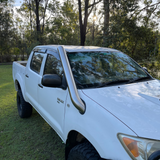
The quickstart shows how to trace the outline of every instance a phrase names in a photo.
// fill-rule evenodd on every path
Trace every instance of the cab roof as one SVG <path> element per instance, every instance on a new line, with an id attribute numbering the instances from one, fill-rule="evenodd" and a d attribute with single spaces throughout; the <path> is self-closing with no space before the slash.
<path id="1" fill-rule="evenodd" d="M 64 49 L 68 52 L 83 52 L 98 51 L 119 51 L 114 49 L 101 47 L 93 46 L 79 46 L 65 45 L 39 45 L 41 46 L 37 46 L 33 49 L 50 49 L 57 50 L 59 46 L 63 46 Z"/>

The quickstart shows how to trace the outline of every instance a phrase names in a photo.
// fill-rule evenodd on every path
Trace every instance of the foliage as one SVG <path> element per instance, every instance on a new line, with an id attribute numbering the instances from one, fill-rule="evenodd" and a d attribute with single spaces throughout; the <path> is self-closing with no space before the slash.
<path id="1" fill-rule="evenodd" d="M 157 39 L 159 34 L 157 30 L 156 32 L 157 24 L 153 24 L 154 19 L 153 21 L 151 18 L 151 12 L 149 12 L 141 14 L 142 9 L 140 9 L 140 7 L 138 3 L 138 1 L 128 0 L 130 1 L 117 1 L 113 3 L 115 4 L 110 4 L 110 9 L 112 9 L 110 12 L 111 16 L 110 17 L 110 24 L 108 29 L 108 33 L 106 37 L 104 37 L 103 45 L 108 47 L 115 48 L 122 51 L 126 53 L 132 57 L 137 60 L 148 59 L 152 57 L 153 56 L 157 56 L 158 54 L 158 43 Z"/>
<path id="2" fill-rule="evenodd" d="M 4 2 L 0 2 L 0 62 L 5 61 L 10 61 L 10 56 L 9 56 L 12 44 L 12 41 L 14 37 L 14 27 L 13 27 L 12 12 L 14 11 L 9 8 L 10 7 L 7 1 L 2 1 Z M 5 54 L 5 59 L 3 59 L 3 58 Z"/>
<path id="3" fill-rule="evenodd" d="M 136 60 L 140 61 L 144 60 L 148 61 L 151 59 L 156 61 L 160 56 L 160 41 L 159 24 L 157 23 L 160 17 L 160 0 L 127 0 L 129 1 L 121 0 L 87 0 L 83 1 L 79 0 L 67 0 L 62 3 L 58 0 L 44 1 L 40 0 L 37 7 L 37 0 L 24 0 L 20 8 L 14 13 L 10 1 L 1 2 L 2 7 L 0 9 L 0 62 L 8 61 L 12 60 L 11 55 L 14 55 L 15 61 L 19 56 L 23 60 L 26 55 L 28 56 L 34 46 L 42 44 L 84 45 L 84 43 L 87 45 L 103 46 L 118 49 L 129 55 Z M 37 25 L 39 25 L 39 30 L 37 30 Z M 17 48 L 19 49 L 17 53 Z M 37 20 L 38 17 L 39 23 Z"/>
<path id="4" fill-rule="evenodd" d="M 51 17 L 51 21 L 47 24 L 46 30 L 48 34 L 46 36 L 46 40 L 48 44 L 66 44 L 75 45 L 79 43 L 79 37 L 78 39 L 79 34 L 78 21 L 78 14 L 72 3 L 69 1 L 67 2 L 63 2 L 65 3 L 61 6 L 58 7 L 60 7 L 60 11 L 61 12 L 57 13 L 56 17 Z M 50 8 L 54 6 L 49 5 L 51 12 L 53 8 Z"/>

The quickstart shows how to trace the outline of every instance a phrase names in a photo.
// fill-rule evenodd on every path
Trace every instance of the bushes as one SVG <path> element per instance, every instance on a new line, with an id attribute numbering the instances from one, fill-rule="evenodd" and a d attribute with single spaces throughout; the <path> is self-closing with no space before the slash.
<path id="1" fill-rule="evenodd" d="M 12 55 L 6 54 L 8 55 L 0 55 L 0 63 L 5 63 L 14 61 L 18 61 L 19 60 L 23 61 L 28 58 L 27 57 L 26 55 Z"/>
<path id="2" fill-rule="evenodd" d="M 0 63 L 11 62 L 12 60 L 12 56 L 8 54 L 6 55 L 0 55 Z"/>
<path id="3" fill-rule="evenodd" d="M 143 61 L 139 63 L 142 67 L 146 67 L 148 70 L 148 71 L 152 76 L 152 77 L 160 79 L 160 62 L 157 58 L 156 60 L 143 60 Z"/>
<path id="4" fill-rule="evenodd" d="M 21 50 L 17 47 L 12 47 L 14 48 L 10 48 L 8 52 L 8 54 L 7 54 L 3 52 L 2 53 L 0 56 L 0 63 L 4 63 L 9 62 L 21 60 L 23 61 L 27 58 L 26 54 L 23 53 L 26 53 L 22 50 Z"/>

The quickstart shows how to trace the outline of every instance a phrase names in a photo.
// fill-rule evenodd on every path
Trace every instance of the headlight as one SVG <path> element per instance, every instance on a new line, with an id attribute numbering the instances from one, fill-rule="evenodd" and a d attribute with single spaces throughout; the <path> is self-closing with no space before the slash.
<path id="1" fill-rule="evenodd" d="M 118 134 L 118 138 L 125 149 L 130 156 L 133 160 L 160 160 L 160 141 L 151 140 L 147 139 L 134 137 L 122 134 Z"/>

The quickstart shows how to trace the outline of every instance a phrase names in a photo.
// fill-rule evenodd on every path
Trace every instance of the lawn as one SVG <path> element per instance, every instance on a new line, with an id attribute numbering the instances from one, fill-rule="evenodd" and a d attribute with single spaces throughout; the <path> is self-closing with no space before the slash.
<path id="1" fill-rule="evenodd" d="M 12 77 L 12 65 L 0 65 L 0 160 L 64 160 L 64 155 L 65 151 L 64 150 L 65 146 L 62 141 L 55 132 L 41 117 L 34 109 L 31 117 L 26 119 L 21 119 L 18 114 L 16 103 L 16 92 L 14 88 L 14 85 Z"/>

